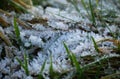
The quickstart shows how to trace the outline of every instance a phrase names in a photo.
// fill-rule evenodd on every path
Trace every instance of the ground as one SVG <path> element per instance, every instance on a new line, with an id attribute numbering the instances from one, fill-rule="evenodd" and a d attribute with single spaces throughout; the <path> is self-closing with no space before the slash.
<path id="1" fill-rule="evenodd" d="M 120 79 L 120 66 L 119 68 L 120 62 L 120 21 L 120 8 L 119 4 L 120 4 L 119 0 L 103 0 L 105 1 L 97 0 L 59 0 L 44 0 L 42 4 L 35 6 L 31 5 L 30 4 L 31 8 L 27 9 L 28 13 L 18 13 L 14 11 L 4 12 L 1 8 L 0 13 L 0 79 L 81 79 Z"/>

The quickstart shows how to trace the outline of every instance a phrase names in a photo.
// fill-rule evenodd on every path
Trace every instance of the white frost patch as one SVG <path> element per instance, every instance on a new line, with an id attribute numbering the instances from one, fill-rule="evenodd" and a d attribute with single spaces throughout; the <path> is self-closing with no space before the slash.
<path id="1" fill-rule="evenodd" d="M 13 73 L 11 77 L 14 78 L 22 78 L 24 74 L 25 77 L 25 73 L 23 71 L 19 70 L 20 71 L 15 71 L 17 72 Z"/>
<path id="2" fill-rule="evenodd" d="M 35 16 L 31 14 L 22 14 L 18 17 L 22 20 L 32 20 Z"/>
<path id="3" fill-rule="evenodd" d="M 33 74 L 38 74 L 40 70 L 41 64 L 40 64 L 36 61 L 32 61 L 34 62 L 30 64 L 29 69 L 30 73 Z"/>
<path id="4" fill-rule="evenodd" d="M 63 4 L 67 4 L 69 3 L 65 0 L 53 0 L 56 2 Z"/>
<path id="5" fill-rule="evenodd" d="M 44 12 L 42 7 L 40 6 L 36 7 L 33 7 L 27 11 L 31 12 L 35 17 L 41 17 L 43 15 L 43 11 Z"/>
<path id="6" fill-rule="evenodd" d="M 8 66 L 11 62 L 9 61 L 12 61 L 8 58 L 4 58 L 6 59 L 0 61 L 0 72 L 6 74 L 10 73 L 10 67 L 7 67 L 7 64 Z"/>
<path id="7" fill-rule="evenodd" d="M 46 30 L 45 26 L 44 26 L 40 24 L 35 24 L 31 26 L 37 30 L 41 30 L 39 31 Z"/>
<path id="8" fill-rule="evenodd" d="M 28 77 L 25 78 L 27 79 L 33 79 L 33 77 L 32 76 L 28 76 Z"/>
<path id="9" fill-rule="evenodd" d="M 49 26 L 53 27 L 55 29 L 67 30 L 68 29 L 68 25 L 63 23 L 64 22 L 57 22 L 51 21 L 53 22 L 49 22 Z"/>
<path id="10" fill-rule="evenodd" d="M 41 47 L 42 45 L 43 47 L 43 43 L 42 39 L 36 36 L 31 35 L 29 38 L 29 39 L 32 44 L 32 45 L 36 45 Z"/>
<path id="11" fill-rule="evenodd" d="M 100 35 L 96 34 L 92 32 L 89 33 L 78 30 L 72 30 L 68 32 L 64 32 L 52 43 L 51 44 L 44 52 L 43 50 L 44 55 L 40 52 L 39 54 L 38 52 L 38 57 L 34 59 L 31 63 L 31 67 L 30 65 L 32 71 L 30 72 L 35 73 L 37 74 L 42 64 L 46 58 L 47 57 L 48 59 L 47 64 L 45 70 L 46 72 L 49 71 L 50 59 L 49 61 L 50 54 L 49 54 L 50 52 L 48 51 L 51 51 L 53 59 L 53 66 L 55 71 L 60 72 L 64 71 L 68 69 L 71 69 L 70 65 L 66 59 L 65 61 L 65 56 L 66 58 L 67 54 L 63 45 L 63 41 L 65 42 L 71 51 L 73 51 L 74 54 L 78 56 L 82 56 L 91 55 L 97 52 L 95 51 L 94 47 L 93 42 L 92 43 L 91 36 L 92 36 L 96 39 L 94 40 L 99 40 L 104 38 Z M 32 40 L 36 40 L 38 38 L 35 36 L 31 36 L 32 38 Z"/>
<path id="12" fill-rule="evenodd" d="M 46 11 L 46 14 L 43 16 L 46 17 L 51 20 L 64 20 L 66 22 L 77 22 L 84 21 L 84 19 L 80 16 L 79 15 L 77 12 L 75 13 L 76 12 L 72 13 L 65 11 L 60 11 L 59 9 L 55 8 L 47 7 L 45 11 Z"/>
<path id="13" fill-rule="evenodd" d="M 30 47 L 31 44 L 28 42 L 27 42 L 23 45 L 26 47 Z"/>
<path id="14" fill-rule="evenodd" d="M 47 7 L 45 11 L 46 11 L 46 13 L 54 15 L 55 14 L 59 13 L 61 11 L 57 8 Z"/>

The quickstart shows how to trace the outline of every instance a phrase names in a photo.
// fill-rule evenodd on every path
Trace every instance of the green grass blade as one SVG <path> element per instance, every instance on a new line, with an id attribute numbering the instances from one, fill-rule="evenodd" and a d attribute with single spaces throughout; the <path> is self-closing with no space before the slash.
<path id="1" fill-rule="evenodd" d="M 49 69 L 50 77 L 53 79 L 54 77 L 54 72 L 52 62 L 52 53 L 50 56 L 50 65 Z"/>
<path id="2" fill-rule="evenodd" d="M 73 22 L 78 22 L 74 20 L 65 16 L 59 14 L 55 14 L 61 17 L 72 21 Z"/>
<path id="3" fill-rule="evenodd" d="M 66 42 L 63 42 L 64 46 L 65 49 L 67 53 L 69 58 L 70 58 L 71 63 L 73 66 L 73 63 L 71 53 L 69 49 L 65 43 Z"/>
<path id="4" fill-rule="evenodd" d="M 44 78 L 42 74 L 39 74 L 38 77 L 38 79 L 44 79 Z"/>
<path id="5" fill-rule="evenodd" d="M 17 39 L 20 39 L 20 31 L 16 21 L 16 18 L 14 16 L 14 28 Z"/>
<path id="6" fill-rule="evenodd" d="M 82 69 L 75 56 L 69 49 L 65 43 L 63 42 L 65 48 L 69 58 L 70 58 L 71 62 L 72 65 L 75 66 L 78 76 L 79 79 L 82 78 L 82 74 L 83 70 Z"/>
<path id="7" fill-rule="evenodd" d="M 24 66 L 21 60 L 17 58 L 16 59 L 21 66 L 21 67 L 25 67 Z"/>
<path id="8" fill-rule="evenodd" d="M 41 73 L 42 73 L 44 69 L 46 64 L 46 60 L 45 60 L 41 68 L 40 74 Z"/>
<path id="9" fill-rule="evenodd" d="M 16 58 L 16 59 L 19 63 L 20 65 L 24 70 L 27 76 L 28 75 L 29 75 L 28 62 L 28 58 L 26 54 L 24 56 L 24 61 L 23 63 L 20 59 Z"/>
<path id="10" fill-rule="evenodd" d="M 20 35 L 20 33 L 16 20 L 15 16 L 14 19 L 14 27 L 15 33 L 18 39 L 19 39 Z"/>
<path id="11" fill-rule="evenodd" d="M 78 78 L 81 79 L 82 77 L 83 70 L 82 69 L 75 56 L 72 52 L 71 55 L 72 53 L 72 59 L 77 72 Z"/>
<path id="12" fill-rule="evenodd" d="M 100 52 L 98 48 L 98 45 L 96 43 L 94 38 L 92 37 L 91 36 L 94 46 L 94 47 L 96 51 L 96 52 Z"/>
<path id="13" fill-rule="evenodd" d="M 42 73 L 44 69 L 46 64 L 46 60 L 45 60 L 42 66 L 39 74 L 38 79 L 44 79 L 42 75 Z"/>
<path id="14" fill-rule="evenodd" d="M 80 14 L 80 11 L 77 5 L 77 0 L 73 0 L 72 2 L 77 12 L 78 11 Z"/>
<path id="15" fill-rule="evenodd" d="M 97 8 L 99 4 L 99 0 L 96 0 L 96 2 Z"/>
<path id="16" fill-rule="evenodd" d="M 26 71 L 26 68 L 24 63 L 22 63 L 22 61 L 20 59 L 16 58 L 17 62 L 18 61 L 20 65 L 24 70 L 27 75 Z"/>
<path id="17" fill-rule="evenodd" d="M 84 0 L 81 0 L 81 2 L 86 11 L 88 15 L 89 17 L 90 15 L 88 11 L 85 3 Z"/>
<path id="18" fill-rule="evenodd" d="M 80 13 L 80 8 L 79 10 L 77 3 L 78 5 L 77 0 L 69 0 L 69 2 L 73 5 L 76 10 L 76 11 Z"/>
<path id="19" fill-rule="evenodd" d="M 108 26 L 106 24 L 106 26 L 110 32 L 113 38 L 116 38 L 116 36 Z"/>
<path id="20" fill-rule="evenodd" d="M 118 41 L 117 52 L 119 55 L 120 53 L 120 43 Z"/>
<path id="21" fill-rule="evenodd" d="M 29 75 L 28 64 L 28 57 L 25 52 L 24 57 L 24 61 L 25 71 L 27 75 Z"/>
<path id="22" fill-rule="evenodd" d="M 96 24 L 94 13 L 94 10 L 92 5 L 91 0 L 89 0 L 90 11 L 91 13 L 91 17 L 93 25 L 97 25 Z"/>
<path id="23" fill-rule="evenodd" d="M 81 70 L 80 64 L 78 62 L 74 54 L 72 52 L 72 58 L 74 65 L 75 66 L 77 70 Z"/>

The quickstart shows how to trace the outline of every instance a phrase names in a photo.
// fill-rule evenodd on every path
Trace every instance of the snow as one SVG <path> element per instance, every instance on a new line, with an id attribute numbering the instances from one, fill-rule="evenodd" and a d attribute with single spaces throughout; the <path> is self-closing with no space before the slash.
<path id="1" fill-rule="evenodd" d="M 36 45 L 41 47 L 43 44 L 42 39 L 36 36 L 31 35 L 29 38 L 30 41 L 32 45 Z"/>

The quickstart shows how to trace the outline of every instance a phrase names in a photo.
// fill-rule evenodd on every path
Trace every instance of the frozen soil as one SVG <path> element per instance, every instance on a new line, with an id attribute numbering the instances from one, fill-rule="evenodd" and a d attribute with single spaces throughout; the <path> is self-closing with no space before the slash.
<path id="1" fill-rule="evenodd" d="M 24 14 L 20 14 L 18 18 L 20 20 L 29 26 L 30 27 L 24 27 L 24 23 L 23 25 L 18 23 L 20 31 L 20 38 L 22 42 L 20 45 L 16 39 L 13 24 L 13 15 L 16 15 L 15 11 L 9 13 L 12 15 L 12 16 L 9 17 L 1 13 L 0 12 L 0 16 L 4 18 L 8 22 L 12 24 L 7 27 L 3 28 L 2 24 L 0 27 L 0 35 L 4 34 L 9 42 L 5 42 L 5 41 L 2 37 L 0 40 L 0 79 L 37 79 L 37 77 L 44 62 L 46 60 L 47 64 L 46 62 L 45 68 L 42 74 L 45 79 L 50 79 L 49 71 L 50 63 L 50 57 L 52 54 L 52 60 L 53 68 L 56 73 L 62 74 L 63 75 L 59 78 L 62 79 L 71 79 L 75 71 L 75 69 L 71 64 L 64 47 L 63 42 L 65 42 L 68 47 L 75 55 L 78 61 L 83 68 L 89 66 L 88 71 L 85 71 L 86 75 L 86 79 L 94 79 L 93 74 L 97 74 L 97 72 L 94 72 L 98 66 L 99 62 L 99 60 L 103 65 L 99 74 L 99 78 L 103 79 L 102 78 L 102 75 L 103 76 L 115 73 L 120 73 L 120 66 L 119 68 L 120 62 L 120 53 L 113 50 L 111 49 L 118 47 L 114 44 L 117 39 L 119 42 L 120 40 L 120 25 L 119 20 L 120 22 L 120 18 L 119 3 L 117 7 L 112 0 L 108 1 L 108 0 L 103 1 L 103 10 L 104 16 L 108 16 L 109 17 L 104 17 L 106 24 L 107 28 L 102 26 L 100 21 L 96 20 L 98 25 L 94 26 L 93 26 L 91 21 L 88 17 L 86 10 L 84 8 L 81 3 L 79 2 L 81 5 L 78 5 L 79 9 L 80 9 L 80 13 L 77 12 L 74 7 L 71 3 L 66 1 L 67 0 L 52 0 L 47 2 L 52 5 L 51 7 L 47 6 L 44 10 L 42 6 L 38 6 L 33 9 L 33 13 L 31 14 L 28 13 Z M 24 60 L 23 56 L 25 52 L 29 57 L 28 61 L 29 61 L 28 67 L 30 74 L 26 75 L 24 70 L 20 65 L 16 59 L 17 58 L 18 58 L 23 61 L 25 61 Z M 93 41 L 92 41 L 91 37 L 93 37 L 94 38 L 96 42 L 101 40 L 108 39 L 110 39 L 107 41 L 99 42 L 98 46 L 101 48 L 101 53 L 99 53 L 95 50 Z M 114 40 L 111 34 L 111 32 L 117 35 L 116 40 Z M 111 12 L 115 13 L 115 18 L 109 15 L 110 11 Z M 101 61 L 103 59 L 108 59 L 105 61 Z M 120 78 L 119 76 L 115 79 Z M 11 41 L 12 45 L 9 43 Z M 94 63 L 96 64 L 92 65 L 90 65 Z M 98 9 L 100 8 L 99 6 Z"/>

